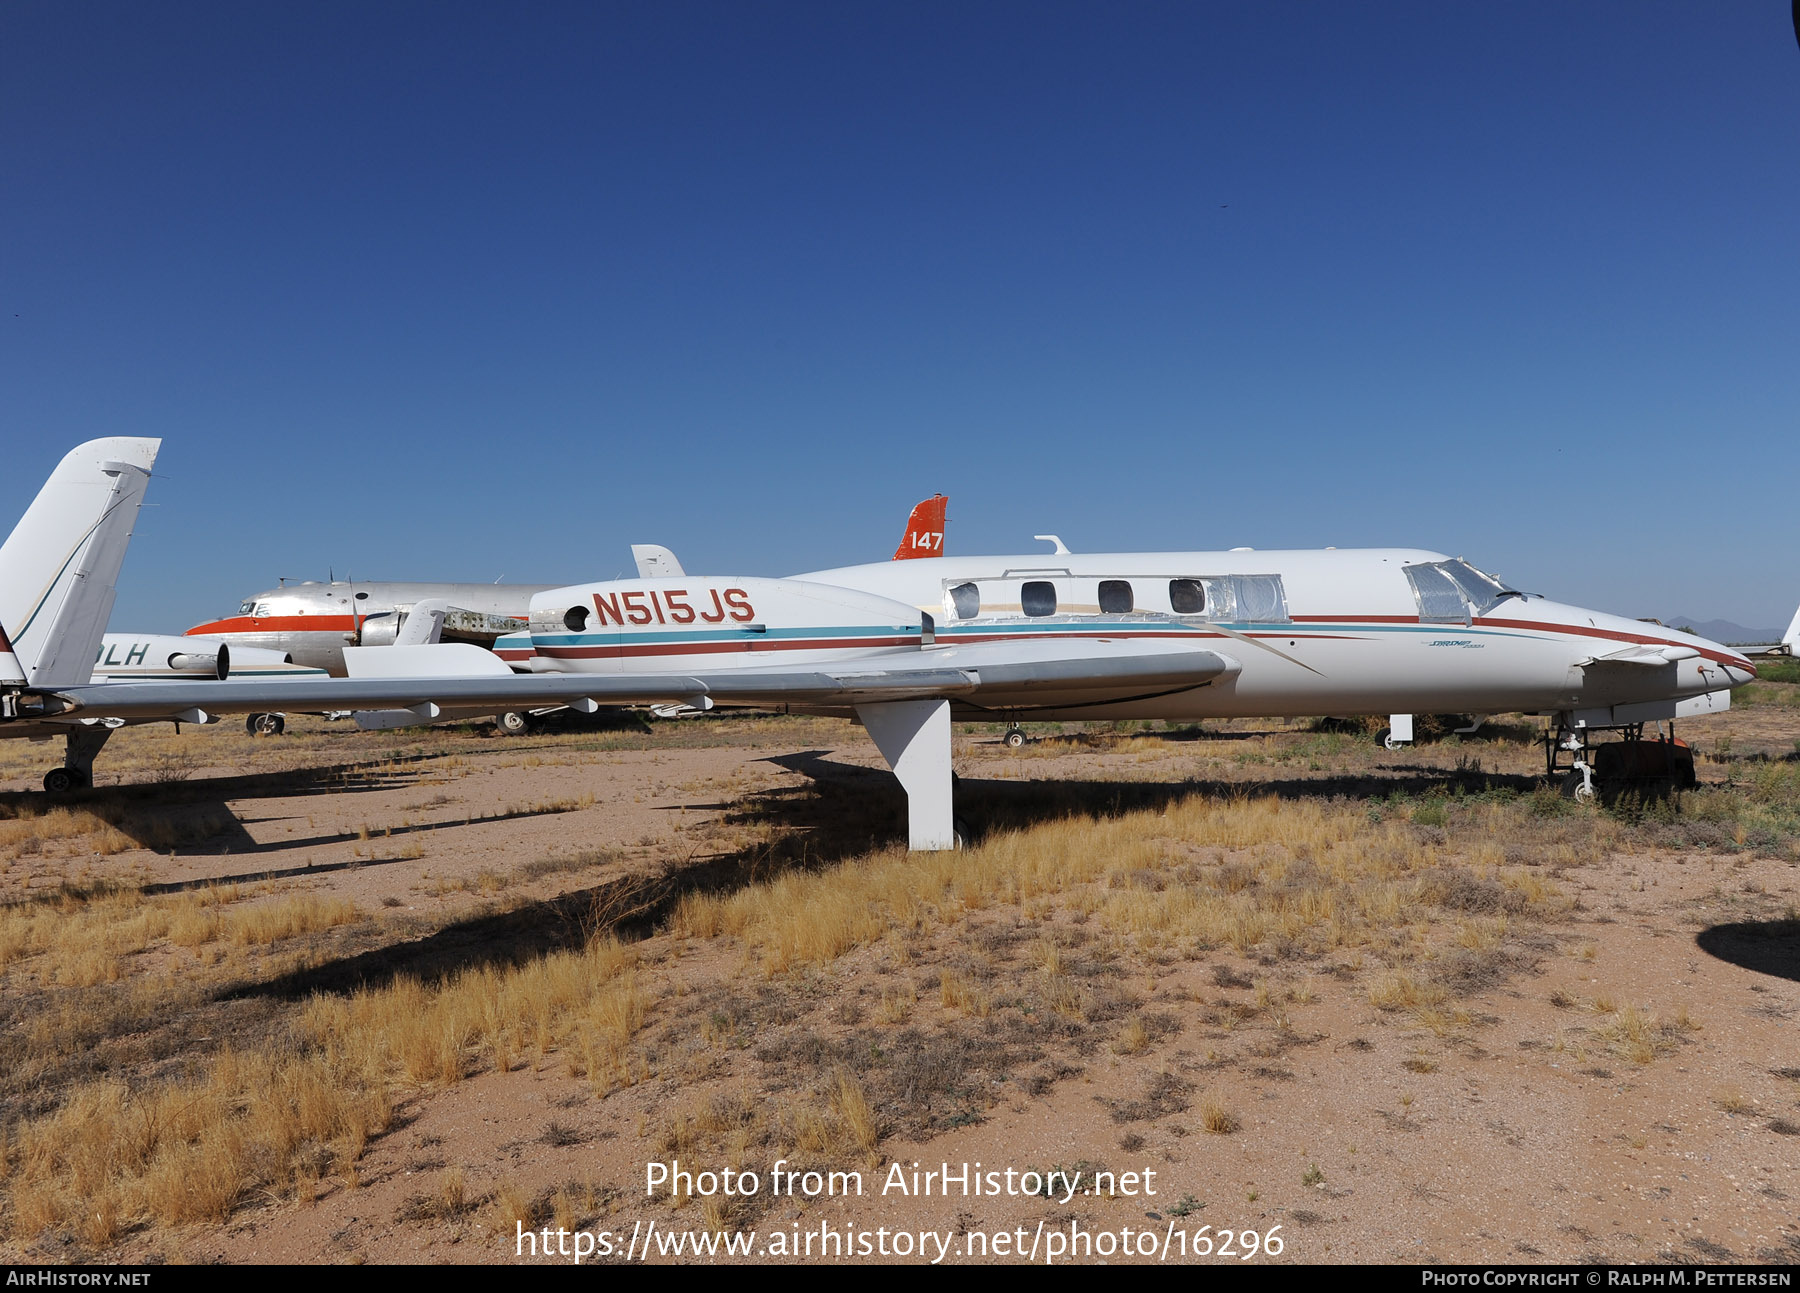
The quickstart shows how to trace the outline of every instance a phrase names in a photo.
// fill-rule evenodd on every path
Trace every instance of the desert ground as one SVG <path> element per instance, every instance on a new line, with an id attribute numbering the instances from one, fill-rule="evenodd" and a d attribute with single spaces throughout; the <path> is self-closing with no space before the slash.
<path id="1" fill-rule="evenodd" d="M 1536 721 L 1517 717 L 1394 752 L 1306 721 L 1044 726 L 1017 752 L 990 726 L 958 728 L 959 809 L 973 836 L 957 854 L 908 855 L 901 794 L 860 727 L 832 719 L 731 715 L 500 736 L 488 725 L 371 733 L 296 715 L 282 738 L 251 738 L 238 727 L 123 729 L 100 757 L 96 789 L 52 805 L 35 788 L 56 746 L 0 744 L 0 1261 L 520 1262 L 521 1229 L 637 1235 L 773 1233 L 933 1231 L 954 1241 L 945 1261 L 1014 1260 L 991 1236 L 1137 1232 L 1258 1248 L 1252 1262 L 1800 1262 L 1800 677 L 1743 688 L 1728 715 L 1682 724 L 1703 784 L 1671 800 L 1578 805 L 1545 786 Z M 755 1172 L 755 1195 L 646 1188 L 647 1164 L 678 1161 L 685 1172 Z M 882 1189 L 942 1165 L 1016 1176 L 1012 1194 Z"/>

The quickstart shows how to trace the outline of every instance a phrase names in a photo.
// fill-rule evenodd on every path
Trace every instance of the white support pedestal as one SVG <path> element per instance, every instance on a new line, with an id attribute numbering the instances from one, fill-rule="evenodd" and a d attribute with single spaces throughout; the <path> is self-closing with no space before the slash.
<path id="1" fill-rule="evenodd" d="M 1389 749 L 1412 743 L 1414 739 L 1414 715 L 1410 714 L 1390 714 L 1390 734 L 1386 743 Z"/>
<path id="2" fill-rule="evenodd" d="M 919 851 L 951 850 L 956 847 L 952 785 L 950 702 L 941 699 L 874 703 L 857 706 L 858 716 L 908 794 L 909 814 L 909 848 Z"/>

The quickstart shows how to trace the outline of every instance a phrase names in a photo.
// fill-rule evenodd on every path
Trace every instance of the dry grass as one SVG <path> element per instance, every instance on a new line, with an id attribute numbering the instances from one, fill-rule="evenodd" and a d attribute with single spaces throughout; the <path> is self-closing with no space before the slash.
<path id="1" fill-rule="evenodd" d="M 1233 1133 L 1241 1128 L 1241 1118 L 1218 1097 L 1210 1094 L 1202 1099 L 1199 1109 L 1200 1126 L 1209 1134 L 1226 1135 Z"/>
<path id="2" fill-rule="evenodd" d="M 895 930 L 925 930 L 958 922 L 972 911 L 1051 898 L 1075 902 L 1096 914 L 1106 928 L 1130 935 L 1142 950 L 1192 951 L 1225 945 L 1238 952 L 1283 939 L 1317 952 L 1366 945 L 1384 928 L 1429 919 L 1433 908 L 1457 897 L 1443 867 L 1447 852 L 1399 822 L 1371 823 L 1364 815 L 1315 802 L 1283 803 L 1272 798 L 1219 800 L 1195 796 L 1158 813 L 1142 811 L 1099 822 L 1077 818 L 1005 834 L 958 854 L 879 853 L 816 875 L 790 875 L 728 895 L 689 896 L 676 911 L 672 928 L 684 938 L 741 938 L 769 976 L 801 966 L 822 966 Z M 1551 901 L 1552 886 L 1509 875 L 1489 885 L 1524 909 Z M 1507 937 L 1504 917 L 1468 924 L 1472 944 L 1492 949 Z M 1054 979 L 1056 948 L 1040 952 L 1040 970 Z M 1215 861 L 1225 854 L 1245 856 L 1243 863 Z"/>
<path id="3" fill-rule="evenodd" d="M 1196 1092 L 1167 1040 L 1185 1024 L 1225 1051 L 1248 1050 L 1275 1072 L 1319 994 L 1364 998 L 1397 1025 L 1439 1033 L 1476 1027 L 1459 1000 L 1516 971 L 1521 948 L 1571 905 L 1559 871 L 1703 825 L 1727 848 L 1790 847 L 1795 779 L 1779 765 L 1742 768 L 1742 790 L 1713 792 L 1681 823 L 1580 811 L 1537 795 L 1296 800 L 1194 793 L 1104 815 L 1071 798 L 1061 821 L 1038 815 L 953 856 L 881 848 L 815 869 L 757 865 L 718 890 L 681 899 L 660 938 L 632 947 L 602 935 L 578 949 L 270 1007 L 261 1033 L 225 1048 L 199 1021 L 218 985 L 262 982 L 319 948 L 374 946 L 390 935 L 348 903 L 313 895 L 224 889 L 150 898 L 130 888 L 81 887 L 38 860 L 201 837 L 221 824 L 201 808 L 6 808 L 0 842 L 21 898 L 0 907 L 0 975 L 21 1006 L 4 1039 L 18 1073 L 0 1092 L 50 1091 L 0 1110 L 0 1205 L 15 1240 L 60 1228 L 97 1252 L 144 1228 L 222 1219 L 249 1199 L 303 1200 L 355 1183 L 358 1161 L 397 1105 L 487 1069 L 557 1068 L 600 1097 L 650 1080 L 643 1123 L 669 1153 L 715 1152 L 726 1162 L 876 1163 L 888 1136 L 922 1137 L 980 1120 L 997 1100 L 1037 1096 L 1090 1064 L 1146 1081 L 1144 1098 L 1117 1107 L 1153 1140 L 1177 1121 L 1225 1136 L 1243 1124 L 1219 1091 Z M 570 1188 L 533 1194 L 512 1180 L 481 1194 L 453 1167 L 438 1176 L 420 1215 L 543 1222 L 580 1211 Z M 1648 1064 L 1697 1027 L 1684 1011 L 1667 1020 L 1599 993 L 1582 1044 Z M 1212 762 L 1361 768 L 1372 758 L 1357 741 L 1297 732 L 1233 743 Z M 443 881 L 488 891 L 516 909 L 524 886 L 618 860 L 607 852 L 560 855 Z M 136 1061 L 103 1078 L 73 1060 L 153 1021 L 178 1031 L 172 1063 Z M 669 725 L 663 741 L 752 745 L 832 726 L 757 720 L 739 725 Z M 1194 746 L 1123 730 L 1029 745 L 1026 757 L 1052 758 L 1097 747 L 1161 758 Z M 693 985 L 670 967 L 694 954 L 726 968 L 724 1005 L 670 993 Z M 647 748 L 646 738 L 630 732 L 583 739 L 566 750 Z M 514 804 L 505 813 L 580 812 L 592 796 Z M 1422 1075 L 1439 1066 L 1419 1048 L 1401 1063 Z M 389 835 L 371 822 L 360 844 L 369 853 Z M 831 985 L 853 969 L 856 1002 Z M 1235 1062 L 1200 1044 L 1208 1069 Z M 372 762 L 358 776 L 399 775 Z"/>

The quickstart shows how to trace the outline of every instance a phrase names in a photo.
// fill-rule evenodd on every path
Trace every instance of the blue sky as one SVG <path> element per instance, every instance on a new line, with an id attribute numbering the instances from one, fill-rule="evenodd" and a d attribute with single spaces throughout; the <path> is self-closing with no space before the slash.
<path id="1" fill-rule="evenodd" d="M 887 556 L 911 502 L 949 492 L 952 551 L 1022 552 L 1044 530 L 1091 550 L 1399 544 L 1460 552 L 1530 590 L 1615 611 L 1784 625 L 1800 598 L 1800 61 L 1788 4 L 682 4 L 51 4 L 12 0 L 0 13 L 0 436 L 7 446 L 0 515 L 15 517 L 68 446 L 101 433 L 166 438 L 114 616 L 115 629 L 180 630 L 285 577 L 578 580 L 626 570 L 630 542 L 665 542 L 695 571 L 777 574 Z"/>

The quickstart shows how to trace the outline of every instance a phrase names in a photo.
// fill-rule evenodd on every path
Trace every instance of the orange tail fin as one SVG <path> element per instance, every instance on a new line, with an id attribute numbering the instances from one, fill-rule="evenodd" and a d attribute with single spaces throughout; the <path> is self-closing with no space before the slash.
<path id="1" fill-rule="evenodd" d="M 902 540 L 894 555 L 895 560 L 942 556 L 943 552 L 947 496 L 937 493 L 932 498 L 919 502 L 912 511 Z"/>

